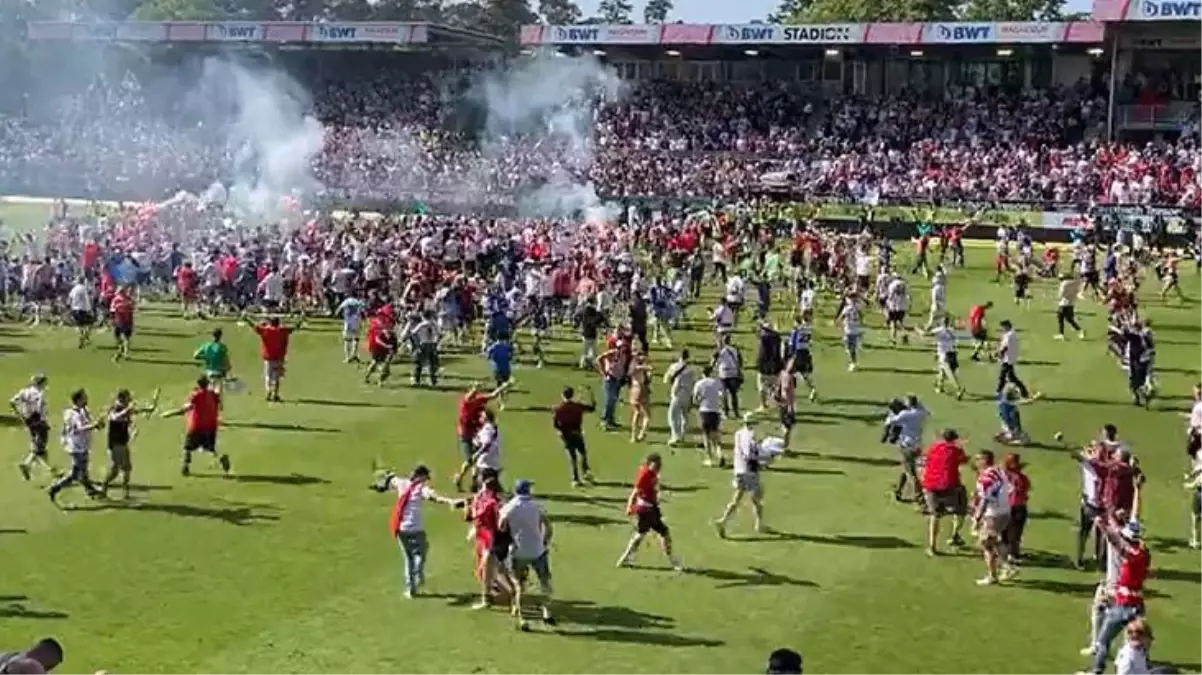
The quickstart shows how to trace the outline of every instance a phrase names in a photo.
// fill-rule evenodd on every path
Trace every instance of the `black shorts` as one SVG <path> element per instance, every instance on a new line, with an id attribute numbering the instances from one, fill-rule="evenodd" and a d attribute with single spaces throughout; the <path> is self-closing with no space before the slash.
<path id="1" fill-rule="evenodd" d="M 1057 313 L 1058 318 L 1067 322 L 1071 322 L 1075 321 L 1075 308 L 1071 305 L 1066 305 L 1062 306 L 1058 306 Z"/>
<path id="2" fill-rule="evenodd" d="M 131 338 L 134 331 L 133 322 L 128 323 L 114 323 L 113 328 L 114 337 L 121 339 L 127 339 Z"/>
<path id="3" fill-rule="evenodd" d="M 1202 434 L 1195 430 L 1190 430 L 1187 435 L 1186 452 L 1191 459 L 1195 457 L 1200 450 L 1202 450 Z"/>
<path id="4" fill-rule="evenodd" d="M 508 531 L 498 530 L 494 535 L 491 548 L 491 553 L 496 560 L 503 563 L 507 559 L 513 541 L 512 536 Z"/>
<path id="5" fill-rule="evenodd" d="M 571 454 L 577 454 L 586 453 L 586 446 L 584 437 L 582 433 L 570 433 L 566 434 L 561 434 L 561 438 L 565 450 Z"/>
<path id="6" fill-rule="evenodd" d="M 719 432 L 721 424 L 721 413 L 714 411 L 701 411 L 700 415 L 701 426 L 704 433 L 709 433 Z"/>
<path id="7" fill-rule="evenodd" d="M 193 430 L 186 433 L 184 444 L 184 450 L 189 451 L 194 451 L 198 450 L 216 453 L 217 439 L 217 434 L 216 430 Z"/>
<path id="8" fill-rule="evenodd" d="M 813 371 L 813 361 L 811 352 L 808 350 L 800 350 L 794 354 L 794 372 L 805 375 L 810 375 Z"/>
<path id="9" fill-rule="evenodd" d="M 906 315 L 906 310 L 889 310 L 887 313 L 887 323 L 896 324 L 900 325 L 904 322 Z"/>
<path id="10" fill-rule="evenodd" d="M 383 363 L 389 361 L 394 353 L 393 349 L 386 347 L 374 347 L 369 350 L 371 359 L 373 363 Z"/>
<path id="11" fill-rule="evenodd" d="M 948 370 L 953 373 L 957 372 L 959 367 L 958 360 L 958 356 L 956 352 L 948 352 L 944 357 L 944 362 Z"/>
<path id="12" fill-rule="evenodd" d="M 1191 502 L 1191 509 L 1192 513 L 1195 517 L 1202 516 L 1202 489 L 1194 489 Z"/>
<path id="13" fill-rule="evenodd" d="M 32 415 L 24 420 L 27 430 L 29 431 L 32 449 L 35 454 L 40 456 L 46 454 L 49 435 L 49 426 L 43 418 L 39 415 Z"/>
<path id="14" fill-rule="evenodd" d="M 988 336 L 987 331 L 983 328 L 971 330 L 971 337 L 975 340 L 980 342 L 984 342 L 988 340 Z"/>
<path id="15" fill-rule="evenodd" d="M 669 536 L 669 528 L 663 521 L 661 512 L 658 506 L 641 507 L 637 512 L 636 531 L 640 534 L 645 534 L 648 532 L 654 532 L 663 537 Z"/>
<path id="16" fill-rule="evenodd" d="M 70 315 L 73 326 L 84 327 L 93 325 L 95 321 L 95 318 L 92 312 L 80 310 L 73 310 Z"/>

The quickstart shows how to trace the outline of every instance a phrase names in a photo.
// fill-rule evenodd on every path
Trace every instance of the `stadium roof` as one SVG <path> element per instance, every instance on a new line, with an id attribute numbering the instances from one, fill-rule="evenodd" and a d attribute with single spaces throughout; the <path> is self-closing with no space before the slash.
<path id="1" fill-rule="evenodd" d="M 239 21 L 183 22 L 84 22 L 39 21 L 28 23 L 27 38 L 37 41 L 94 41 L 160 43 L 172 42 L 247 43 L 309 43 L 315 45 L 419 45 L 494 48 L 504 45 L 503 38 L 478 31 L 430 23 L 388 22 L 261 22 Z"/>
<path id="2" fill-rule="evenodd" d="M 948 45 L 1005 44 L 1102 43 L 1106 25 L 1094 22 L 939 22 L 935 23 L 841 23 L 798 25 L 766 24 L 735 24 L 717 25 L 683 24 L 627 25 L 523 26 L 520 36 L 522 44 L 532 46 L 610 45 L 615 46 L 660 45 L 844 45 L 867 44 L 893 45 L 938 44 Z"/>

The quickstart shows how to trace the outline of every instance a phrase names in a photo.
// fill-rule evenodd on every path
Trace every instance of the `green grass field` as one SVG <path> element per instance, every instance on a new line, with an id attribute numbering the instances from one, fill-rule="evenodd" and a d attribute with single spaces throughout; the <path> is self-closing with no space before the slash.
<path id="1" fill-rule="evenodd" d="M 922 554 L 923 521 L 885 493 L 895 475 L 894 452 L 878 443 L 880 410 L 890 396 L 918 391 L 935 414 L 931 427 L 954 426 L 970 439 L 970 450 L 990 446 L 996 423 L 991 401 L 938 397 L 930 390 L 932 355 L 925 344 L 889 350 L 879 329 L 870 332 L 860 372 L 848 374 L 828 320 L 816 355 L 824 403 L 800 405 L 799 458 L 785 460 L 766 474 L 768 521 L 782 536 L 753 538 L 745 515 L 732 520 L 732 541 L 718 540 L 708 523 L 728 498 L 729 471 L 703 468 L 690 449 L 667 458 L 663 477 L 671 492 L 664 511 L 689 571 L 674 575 L 653 548 L 644 548 L 638 570 L 612 567 L 630 531 L 622 507 L 639 458 L 666 438 L 662 386 L 650 444 L 632 446 L 625 435 L 588 431 L 599 487 L 570 489 L 566 463 L 546 411 L 563 384 L 596 386 L 595 379 L 572 369 L 575 344 L 559 340 L 548 369 L 519 368 L 519 390 L 502 416 L 508 477 L 529 477 L 558 527 L 553 553 L 561 620 L 559 628 L 519 634 L 504 611 L 471 612 L 471 552 L 460 516 L 430 505 L 426 513 L 433 547 L 425 598 L 401 598 L 401 559 L 385 529 L 393 499 L 367 491 L 373 457 L 405 470 L 420 460 L 435 468 L 436 486 L 446 490 L 458 460 L 453 433 L 458 392 L 487 371 L 477 355 L 450 358 L 444 391 L 412 390 L 404 377 L 385 390 L 363 386 L 357 368 L 341 364 L 338 326 L 319 320 L 294 339 L 282 404 L 265 404 L 259 395 L 257 341 L 247 330 L 227 324 L 236 369 L 255 387 L 253 393 L 228 399 L 221 442 L 233 457 L 237 480 L 178 474 L 181 420 L 147 420 L 134 444 L 138 507 L 88 503 L 73 490 L 80 511 L 59 512 L 39 489 L 48 479 L 22 484 L 14 466 L 26 447 L 25 431 L 13 422 L 0 431 L 3 466 L 10 467 L 0 494 L 0 649 L 16 648 L 46 634 L 60 637 L 67 650 L 66 672 L 186 672 L 753 672 L 777 646 L 799 649 L 810 672 L 1070 672 L 1082 668 L 1087 606 L 1096 575 L 1067 568 L 1076 519 L 1077 471 L 1065 451 L 1047 446 L 1024 451 L 1034 486 L 1027 547 L 1043 553 L 1008 587 L 977 588 L 983 565 L 975 554 L 929 559 Z M 1086 306 L 1088 341 L 1053 342 L 1049 290 L 1030 311 L 1014 309 L 981 267 L 952 273 L 949 306 L 960 309 L 989 298 L 1026 332 L 1023 376 L 1047 398 L 1024 412 L 1026 425 L 1041 442 L 1060 429 L 1070 439 L 1086 439 L 1107 421 L 1117 424 L 1150 475 L 1144 522 L 1156 560 L 1148 617 L 1158 633 L 1153 658 L 1198 672 L 1200 556 L 1185 547 L 1188 502 L 1181 486 L 1183 420 L 1199 359 L 1198 305 L 1170 309 L 1148 302 L 1157 331 L 1164 398 L 1149 412 L 1128 404 L 1122 374 L 1102 350 L 1103 316 Z M 141 310 L 135 362 L 113 365 L 108 334 L 81 352 L 70 330 L 0 325 L 0 391 L 16 391 L 35 370 L 49 373 L 55 432 L 70 389 L 86 387 L 97 409 L 121 386 L 144 395 L 161 385 L 166 405 L 181 403 L 198 371 L 188 359 L 213 322 L 181 320 L 163 306 Z M 975 396 L 991 394 L 994 368 L 968 363 L 965 378 Z M 683 337 L 700 349 L 708 340 L 696 333 Z M 1195 298 L 1199 282 L 1190 269 L 1185 276 Z M 662 372 L 668 352 L 654 354 Z"/>

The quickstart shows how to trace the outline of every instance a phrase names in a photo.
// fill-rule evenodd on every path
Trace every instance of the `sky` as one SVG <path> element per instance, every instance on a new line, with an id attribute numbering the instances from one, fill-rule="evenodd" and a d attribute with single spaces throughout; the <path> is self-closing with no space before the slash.
<path id="1" fill-rule="evenodd" d="M 763 20 L 779 5 L 779 0 L 674 0 L 674 8 L 669 19 L 683 21 L 687 23 L 746 23 L 753 20 Z M 1089 0 L 1068 0 L 1065 12 L 1089 11 L 1093 2 Z M 577 0 L 585 16 L 595 13 L 599 0 Z M 641 14 L 644 1 L 634 0 L 635 10 L 633 18 L 637 21 Z"/>

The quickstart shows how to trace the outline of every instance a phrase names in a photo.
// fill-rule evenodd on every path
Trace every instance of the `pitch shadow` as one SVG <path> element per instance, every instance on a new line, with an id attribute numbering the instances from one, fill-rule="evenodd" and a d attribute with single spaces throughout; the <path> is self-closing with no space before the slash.
<path id="1" fill-rule="evenodd" d="M 359 408 L 396 409 L 404 408 L 405 406 L 401 404 L 364 401 L 340 400 L 328 399 L 298 398 L 285 401 L 298 404 L 331 407 Z"/>
<path id="2" fill-rule="evenodd" d="M 292 432 L 322 433 L 329 434 L 336 434 L 342 431 L 331 427 L 321 427 L 298 424 L 273 423 L 265 422 L 228 422 L 222 421 L 222 427 L 253 429 Z"/>
<path id="3" fill-rule="evenodd" d="M 780 574 L 770 572 L 760 567 L 748 567 L 749 572 L 703 568 L 692 568 L 686 569 L 685 574 L 704 577 L 723 582 L 715 587 L 719 589 L 782 586 L 807 587 L 818 587 L 817 583 Z"/>

